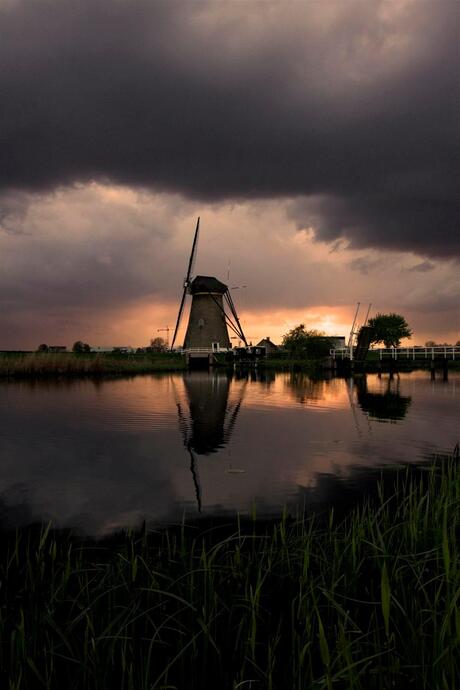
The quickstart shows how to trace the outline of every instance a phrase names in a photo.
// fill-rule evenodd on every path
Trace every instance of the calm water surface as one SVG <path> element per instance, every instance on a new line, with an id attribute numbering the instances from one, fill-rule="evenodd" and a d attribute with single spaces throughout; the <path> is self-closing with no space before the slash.
<path id="1" fill-rule="evenodd" d="M 448 382 L 430 379 L 429 373 L 420 371 L 390 379 L 388 375 L 314 381 L 303 374 L 275 373 L 231 377 L 222 373 L 197 372 L 137 377 L 129 380 L 0 383 L 0 518 L 3 525 L 21 525 L 46 519 L 93 534 L 103 534 L 122 527 L 138 525 L 142 520 L 172 522 L 186 516 L 248 512 L 256 508 L 258 515 L 278 513 L 284 505 L 329 500 L 328 493 L 333 485 L 337 501 L 337 487 L 358 477 L 357 468 L 378 467 L 389 463 L 421 461 L 433 453 L 450 452 L 460 437 L 460 374 L 450 374 Z"/>

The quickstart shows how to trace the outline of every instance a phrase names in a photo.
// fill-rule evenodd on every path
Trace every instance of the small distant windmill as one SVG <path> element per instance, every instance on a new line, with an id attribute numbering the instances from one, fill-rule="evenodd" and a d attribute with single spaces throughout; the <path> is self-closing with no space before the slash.
<path id="1" fill-rule="evenodd" d="M 186 275 L 183 286 L 183 291 L 171 346 L 173 350 L 182 317 L 187 293 L 192 296 L 192 301 L 189 319 L 184 342 L 184 349 L 197 349 L 215 351 L 231 348 L 228 332 L 228 327 L 247 345 L 246 339 L 227 285 L 223 284 L 215 277 L 199 275 L 193 278 L 192 274 L 196 258 L 199 233 L 200 218 L 198 218 Z"/>
<path id="2" fill-rule="evenodd" d="M 370 311 L 372 304 L 369 303 L 365 319 L 363 325 L 359 328 L 357 328 L 357 320 L 360 307 L 360 302 L 358 302 L 356 311 L 351 330 L 348 345 L 350 360 L 362 361 L 366 358 L 371 342 L 373 333 L 373 329 L 367 325 Z"/>

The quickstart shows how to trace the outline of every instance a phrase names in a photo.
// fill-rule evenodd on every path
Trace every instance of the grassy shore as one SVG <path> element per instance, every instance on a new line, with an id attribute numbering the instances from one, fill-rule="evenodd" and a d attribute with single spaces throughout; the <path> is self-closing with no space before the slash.
<path id="1" fill-rule="evenodd" d="M 339 519 L 333 511 L 321 516 L 284 517 L 274 522 L 239 521 L 227 526 L 181 525 L 154 532 L 127 533 L 96 543 L 45 528 L 3 535 L 0 563 L 0 668 L 4 687 L 13 690 L 36 688 L 158 690 L 310 690 L 414 688 L 418 690 L 453 690 L 460 673 L 460 567 L 458 533 L 460 498 L 460 470 L 458 458 L 446 458 L 425 469 L 401 469 L 376 488 L 373 495 Z"/>
<path id="2" fill-rule="evenodd" d="M 39 378 L 97 376 L 106 377 L 148 373 L 186 370 L 185 358 L 179 354 L 166 352 L 154 354 L 86 354 L 64 353 L 0 353 L 0 378 Z M 295 359 L 271 357 L 258 361 L 258 369 L 284 371 L 301 370 L 316 376 L 325 369 L 324 359 Z M 423 366 L 423 362 L 415 367 L 413 362 L 401 359 L 395 364 L 388 362 L 383 362 L 383 370 L 396 369 L 402 371 L 410 371 Z M 380 372 L 380 363 L 376 357 L 369 357 L 362 367 L 365 372 Z M 449 362 L 449 370 L 460 370 L 460 361 Z M 223 355 L 217 363 L 223 367 L 230 365 Z M 429 361 L 425 366 L 429 368 Z"/>
<path id="3" fill-rule="evenodd" d="M 163 371 L 181 370 L 185 368 L 184 358 L 177 354 L 167 353 L 143 355 L 109 354 L 41 353 L 26 353 L 24 354 L 6 354 L 0 355 L 0 377 L 7 378 L 74 376 L 112 376 L 127 375 Z"/>

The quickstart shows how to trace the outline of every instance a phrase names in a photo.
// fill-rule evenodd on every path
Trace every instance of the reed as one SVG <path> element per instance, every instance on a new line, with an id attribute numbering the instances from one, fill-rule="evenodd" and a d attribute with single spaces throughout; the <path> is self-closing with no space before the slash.
<path id="1" fill-rule="evenodd" d="M 165 353 L 157 355 L 126 355 L 58 353 L 28 353 L 15 355 L 0 355 L 0 377 L 9 378 L 29 378 L 87 376 L 107 376 L 177 370 L 185 368 L 185 363 L 180 355 Z"/>
<path id="2" fill-rule="evenodd" d="M 250 690 L 302 690 L 416 688 L 420 690 L 453 689 L 460 674 L 460 566 L 458 536 L 460 477 L 458 457 L 442 459 L 425 469 L 402 468 L 377 485 L 375 493 L 339 519 L 334 511 L 321 516 L 301 514 L 267 522 L 240 518 L 230 525 L 184 524 L 156 531 L 141 530 L 98 541 L 83 540 L 45 526 L 38 530 L 26 529 L 3 535 L 1 556 L 0 661 L 3 687 L 15 690 L 34 688 L 121 688 L 140 690 Z"/>

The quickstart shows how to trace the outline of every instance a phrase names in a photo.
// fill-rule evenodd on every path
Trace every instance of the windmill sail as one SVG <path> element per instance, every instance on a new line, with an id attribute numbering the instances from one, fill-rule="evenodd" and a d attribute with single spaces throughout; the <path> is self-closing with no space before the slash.
<path id="1" fill-rule="evenodd" d="M 190 280 L 196 257 L 197 246 L 199 234 L 200 217 L 198 217 L 197 222 L 191 253 L 189 260 L 186 277 L 184 281 L 183 292 L 180 304 L 173 337 L 171 345 L 171 351 L 173 348 L 175 343 L 181 320 L 185 301 L 186 294 L 190 284 Z"/>
<path id="2" fill-rule="evenodd" d="M 199 234 L 200 217 L 198 217 L 197 222 L 192 249 L 190 257 L 189 262 L 186 279 L 185 280 L 185 284 L 189 285 L 191 276 L 194 269 L 196 258 L 198 242 Z"/>
<path id="3" fill-rule="evenodd" d="M 231 313 L 234 318 L 236 322 L 236 328 L 232 329 L 243 342 L 247 346 L 248 344 L 242 328 L 232 297 L 228 288 L 225 296 L 230 309 Z M 230 321 L 230 319 L 227 320 Z"/>
<path id="4" fill-rule="evenodd" d="M 187 287 L 184 287 L 178 314 L 176 324 L 172 341 L 171 346 L 171 351 L 174 347 L 174 346 L 177 334 L 179 328 L 183 310 L 186 294 Z"/>

